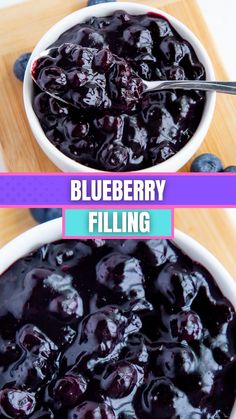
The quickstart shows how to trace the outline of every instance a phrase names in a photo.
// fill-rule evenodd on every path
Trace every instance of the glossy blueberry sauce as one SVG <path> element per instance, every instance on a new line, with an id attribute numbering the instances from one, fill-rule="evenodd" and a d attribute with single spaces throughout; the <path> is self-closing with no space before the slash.
<path id="1" fill-rule="evenodd" d="M 174 155 L 188 142 L 196 130 L 200 122 L 205 102 L 205 93 L 197 91 L 181 91 L 167 90 L 142 94 L 143 88 L 140 77 L 145 80 L 162 80 L 205 79 L 205 69 L 198 59 L 191 45 L 181 37 L 165 18 L 152 13 L 146 15 L 132 16 L 123 11 L 117 11 L 112 16 L 97 18 L 93 17 L 87 22 L 79 24 L 62 34 L 54 44 L 48 57 L 40 58 L 32 72 L 40 88 L 35 85 L 34 110 L 47 137 L 61 152 L 76 161 L 90 167 L 107 171 L 130 171 L 143 169 L 162 162 Z M 45 90 L 58 95 L 74 106 L 64 104 L 48 96 Z"/>
<path id="2" fill-rule="evenodd" d="M 47 55 L 38 59 L 34 64 L 32 71 L 32 76 L 36 81 L 41 90 L 51 93 L 58 96 L 66 102 L 84 112 L 96 111 L 103 112 L 110 109 L 125 112 L 134 111 L 144 89 L 143 83 L 139 76 L 134 72 L 124 59 L 121 59 L 112 53 L 107 47 L 100 50 L 82 47 L 71 43 L 65 43 L 60 46 L 50 49 Z"/>
<path id="3" fill-rule="evenodd" d="M 205 268 L 188 257 L 170 241 L 163 240 L 87 241 L 66 240 L 46 245 L 14 263 L 0 278 L 0 418 L 113 419 L 213 419 L 229 418 L 235 398 L 236 388 L 236 316 L 233 307 L 222 294 L 211 275 Z"/>

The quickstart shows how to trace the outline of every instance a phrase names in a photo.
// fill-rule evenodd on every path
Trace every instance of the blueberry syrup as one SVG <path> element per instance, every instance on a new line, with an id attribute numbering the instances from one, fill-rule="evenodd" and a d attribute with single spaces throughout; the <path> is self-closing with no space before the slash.
<path id="1" fill-rule="evenodd" d="M 209 272 L 201 265 L 193 261 L 171 242 L 165 240 L 85 241 L 67 240 L 45 245 L 14 263 L 0 278 L 0 418 L 103 419 L 157 419 L 229 418 L 236 395 L 236 316 L 233 307 L 222 294 Z"/>
<path id="2" fill-rule="evenodd" d="M 143 93 L 143 86 L 140 77 L 145 80 L 162 80 L 205 79 L 205 69 L 198 59 L 191 45 L 181 37 L 165 18 L 152 13 L 146 15 L 132 16 L 123 11 L 117 11 L 111 16 L 99 18 L 95 17 L 64 32 L 52 46 L 49 56 L 40 58 L 33 70 L 33 75 L 40 87 L 35 85 L 34 110 L 47 137 L 60 151 L 75 161 L 90 167 L 107 171 L 130 171 L 143 169 L 165 161 L 178 152 L 190 139 L 196 130 L 200 122 L 205 103 L 205 93 L 197 91 L 177 91 L 171 90 Z M 74 106 L 61 103 L 46 94 L 45 90 L 58 95 Z"/>

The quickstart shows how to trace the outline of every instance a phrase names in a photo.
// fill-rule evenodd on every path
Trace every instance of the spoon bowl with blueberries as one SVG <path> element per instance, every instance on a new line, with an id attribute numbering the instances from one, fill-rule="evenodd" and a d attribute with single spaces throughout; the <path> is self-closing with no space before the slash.
<path id="1" fill-rule="evenodd" d="M 204 48 L 192 32 L 176 19 L 154 8 L 134 3 L 122 3 L 122 7 L 116 3 L 107 3 L 81 9 L 65 18 L 48 31 L 36 47 L 27 68 L 24 83 L 24 95 L 25 107 L 29 122 L 36 138 L 46 153 L 57 166 L 65 171 L 109 171 L 116 172 L 139 171 L 177 171 L 192 157 L 205 137 L 214 111 L 215 92 L 207 92 L 196 88 L 192 90 L 173 88 L 167 86 L 153 90 L 153 83 L 182 82 L 192 81 L 201 83 L 207 80 L 214 80 L 214 73 L 211 62 Z"/>
<path id="2" fill-rule="evenodd" d="M 90 111 L 95 109 L 103 111 L 106 109 L 119 110 L 123 112 L 128 112 L 133 109 L 142 100 L 142 96 L 146 93 L 156 92 L 159 90 L 173 89 L 190 90 L 213 91 L 221 93 L 236 94 L 236 82 L 211 81 L 203 80 L 188 80 L 182 79 L 183 75 L 180 70 L 177 78 L 173 80 L 169 80 L 147 81 L 140 78 L 136 72 L 129 68 L 126 61 L 113 54 L 109 48 L 103 48 L 99 51 L 95 48 L 84 48 L 72 43 L 66 43 L 57 48 L 50 48 L 42 53 L 32 61 L 31 72 L 32 78 L 39 89 L 60 103 L 73 107 L 81 111 Z M 124 68 L 130 76 L 123 79 L 123 92 L 121 89 L 121 77 L 124 77 Z M 120 73 L 120 77 L 114 76 Z"/>

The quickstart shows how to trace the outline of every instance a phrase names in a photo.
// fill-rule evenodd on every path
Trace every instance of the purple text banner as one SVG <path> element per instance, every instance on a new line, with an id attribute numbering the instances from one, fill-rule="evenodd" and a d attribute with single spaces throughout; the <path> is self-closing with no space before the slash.
<path id="1" fill-rule="evenodd" d="M 88 174 L 84 173 L 68 174 L 58 173 L 60 174 L 1 174 L 0 179 L 0 207 L 48 207 L 86 207 L 90 206 L 103 208 L 108 207 L 130 207 L 134 206 L 139 207 L 145 206 L 152 207 L 158 206 L 179 207 L 230 207 L 236 206 L 236 176 L 232 174 L 187 174 L 183 173 L 173 174 L 113 174 Z M 143 194 L 142 199 L 138 200 L 137 190 L 135 187 L 133 191 L 137 200 L 132 199 L 132 187 L 127 198 L 127 193 L 124 198 L 107 200 L 102 198 L 95 200 L 91 199 L 90 195 L 92 182 L 102 181 L 108 183 L 108 180 L 118 183 L 122 185 L 126 182 L 139 181 L 139 186 L 143 180 L 144 186 L 144 191 L 148 191 L 145 182 L 150 181 L 154 184 L 163 182 L 165 187 L 162 191 L 162 200 L 156 190 L 154 199 L 150 200 L 151 195 Z M 71 181 L 80 182 L 86 185 L 86 194 L 81 194 L 81 199 L 72 201 L 71 198 Z"/>

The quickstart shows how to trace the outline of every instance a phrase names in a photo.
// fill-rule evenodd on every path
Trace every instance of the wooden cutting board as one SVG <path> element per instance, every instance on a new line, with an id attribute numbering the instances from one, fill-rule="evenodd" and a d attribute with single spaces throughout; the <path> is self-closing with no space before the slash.
<path id="1" fill-rule="evenodd" d="M 184 232 L 188 234 L 197 240 L 209 250 L 223 263 L 226 268 L 236 280 L 236 265 L 235 261 L 236 257 L 236 224 L 233 226 L 231 220 L 225 209 L 175 209 L 175 226 Z M 10 240 L 36 224 L 30 214 L 29 209 L 0 209 L 0 248 Z"/>
<path id="2" fill-rule="evenodd" d="M 21 4 L 2 9 L 0 15 L 0 137 L 1 142 L 7 167 L 9 171 L 57 171 L 58 169 L 51 163 L 38 146 L 32 135 L 24 113 L 22 97 L 22 83 L 15 78 L 12 72 L 12 66 L 15 60 L 21 53 L 31 51 L 42 35 L 56 22 L 68 14 L 86 5 L 86 0 L 69 0 L 65 1 L 59 0 L 28 0 Z M 236 164 L 236 158 L 232 150 L 236 149 L 236 97 L 218 94 L 216 111 L 212 125 L 204 143 L 198 153 L 211 152 L 221 157 L 225 165 Z M 212 59 L 218 80 L 228 79 L 209 33 L 206 24 L 195 0 L 142 0 L 147 5 L 158 7 L 178 18 L 190 27 L 200 39 L 208 51 Z M 184 169 L 189 170 L 189 163 Z"/>

